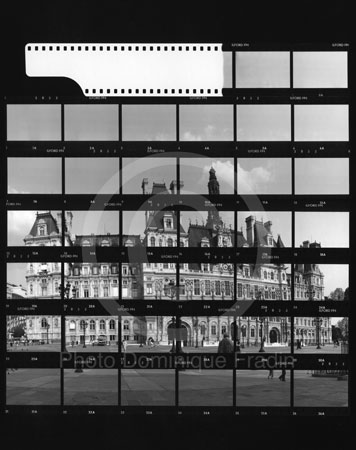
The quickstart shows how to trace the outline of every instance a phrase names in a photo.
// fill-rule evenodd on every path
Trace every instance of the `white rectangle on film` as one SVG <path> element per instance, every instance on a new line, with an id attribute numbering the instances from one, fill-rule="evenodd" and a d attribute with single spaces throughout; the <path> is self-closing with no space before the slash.
<path id="1" fill-rule="evenodd" d="M 26 66 L 26 74 L 31 77 L 66 77 L 72 79 L 79 85 L 86 96 L 168 96 L 190 96 L 194 95 L 215 96 L 221 96 L 224 83 L 224 62 L 222 44 L 84 44 L 28 43 L 25 48 Z"/>

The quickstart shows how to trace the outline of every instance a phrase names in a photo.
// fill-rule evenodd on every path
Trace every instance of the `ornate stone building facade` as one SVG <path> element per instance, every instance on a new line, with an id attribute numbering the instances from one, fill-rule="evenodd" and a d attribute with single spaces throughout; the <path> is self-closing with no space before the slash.
<path id="1" fill-rule="evenodd" d="M 179 291 L 179 300 L 233 300 L 235 284 L 237 300 L 291 300 L 291 275 L 284 264 L 238 264 L 234 270 L 233 264 L 212 264 L 182 263 L 179 267 L 180 286 L 176 286 L 176 263 L 143 263 L 131 262 L 122 264 L 114 263 L 81 263 L 65 264 L 65 278 L 69 297 L 88 299 L 119 299 L 119 271 L 121 266 L 121 294 L 123 299 L 176 300 Z M 175 211 L 147 211 L 142 235 L 123 235 L 124 246 L 163 247 L 177 246 L 177 230 L 180 226 L 180 247 L 234 247 L 234 231 L 230 224 L 225 224 L 215 208 L 207 212 L 206 223 L 201 225 L 191 223 L 186 231 L 178 221 Z M 233 317 L 228 314 L 218 317 L 185 317 L 181 319 L 182 339 L 186 345 L 212 344 L 220 340 L 224 332 L 233 333 L 235 329 L 241 342 L 247 345 L 258 344 L 264 337 L 266 344 L 286 345 L 291 339 L 291 327 L 290 318 L 278 317 L 255 318 L 251 317 L 239 317 L 236 327 L 232 328 Z M 118 246 L 120 241 L 119 235 L 71 235 L 73 214 L 67 211 L 65 224 L 61 223 L 61 214 L 56 218 L 49 211 L 37 214 L 30 232 L 24 239 L 25 246 L 61 246 L 62 225 L 65 227 L 65 246 Z M 114 317 L 86 317 L 68 317 L 66 321 L 66 342 L 91 343 L 100 337 L 112 343 L 118 340 L 118 320 Z M 121 323 L 123 340 L 140 343 L 150 338 L 167 344 L 172 340 L 173 318 L 165 317 L 124 317 Z M 60 298 L 61 280 L 60 263 L 28 263 L 26 272 L 27 298 Z M 297 265 L 295 269 L 295 295 L 297 300 L 324 300 L 323 275 L 317 265 Z M 284 247 L 281 237 L 274 238 L 270 221 L 264 223 L 251 216 L 246 219 L 246 235 L 241 231 L 237 232 L 237 247 Z M 26 321 L 26 331 L 29 339 L 60 340 L 60 319 L 55 317 L 48 317 L 45 322 L 39 317 L 29 317 Z M 296 323 L 295 338 L 310 343 L 316 341 L 316 327 L 312 318 L 298 318 Z M 212 195 L 219 195 L 220 189 L 215 170 L 211 168 L 209 175 L 208 192 Z M 321 323 L 322 342 L 331 342 L 331 319 L 325 318 Z M 165 184 L 153 183 L 150 194 L 169 194 Z M 148 180 L 144 179 L 142 184 L 143 194 L 147 193 Z M 176 181 L 170 184 L 171 193 L 175 193 Z M 237 278 L 234 284 L 234 272 Z"/>

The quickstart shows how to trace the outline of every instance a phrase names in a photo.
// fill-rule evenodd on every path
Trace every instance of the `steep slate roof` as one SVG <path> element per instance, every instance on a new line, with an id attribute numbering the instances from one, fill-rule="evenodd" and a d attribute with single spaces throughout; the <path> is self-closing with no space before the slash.
<path id="1" fill-rule="evenodd" d="M 152 189 L 152 195 L 163 194 L 169 194 L 169 192 L 166 187 L 166 184 L 164 183 L 155 183 L 154 181 Z"/>
<path id="2" fill-rule="evenodd" d="M 237 231 L 237 247 L 242 247 L 247 244 L 247 241 L 244 236 L 242 231 Z"/>
<path id="3" fill-rule="evenodd" d="M 262 221 L 258 221 L 256 220 L 254 224 L 254 245 L 255 247 L 266 246 L 268 245 L 267 235 L 269 234 L 264 223 Z M 284 248 L 284 244 L 279 234 L 277 240 L 273 239 L 273 247 Z"/>
<path id="4" fill-rule="evenodd" d="M 164 215 L 168 213 L 172 216 L 173 222 L 173 230 L 177 230 L 177 217 L 175 213 L 174 215 L 174 212 L 166 210 L 159 210 L 161 211 L 156 211 L 152 214 L 149 214 L 148 219 L 147 228 L 152 228 L 163 229 L 164 227 L 163 221 Z M 185 231 L 181 224 L 180 226 L 180 231 L 181 233 L 185 233 Z"/>
<path id="5" fill-rule="evenodd" d="M 50 211 L 42 213 L 37 213 L 36 215 L 36 219 L 33 225 L 29 234 L 29 235 L 33 236 L 37 236 L 38 222 L 42 219 L 45 223 L 47 227 L 47 233 L 49 236 L 52 232 L 53 233 L 59 234 L 59 229 L 56 221 L 52 215 Z"/>
<path id="6" fill-rule="evenodd" d="M 196 225 L 190 224 L 188 231 L 189 248 L 190 247 L 200 247 L 201 241 L 204 238 L 208 238 L 209 242 L 211 246 L 212 233 L 212 229 L 206 228 L 206 226 L 202 225 Z"/>

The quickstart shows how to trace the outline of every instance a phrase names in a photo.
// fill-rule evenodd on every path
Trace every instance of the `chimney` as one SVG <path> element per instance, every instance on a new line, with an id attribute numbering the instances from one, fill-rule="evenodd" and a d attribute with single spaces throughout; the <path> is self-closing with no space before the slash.
<path id="1" fill-rule="evenodd" d="M 73 215 L 71 211 L 67 211 L 66 214 L 66 225 L 67 231 L 70 235 L 72 231 L 72 223 Z"/>
<path id="2" fill-rule="evenodd" d="M 309 248 L 309 241 L 307 240 L 308 241 L 303 241 L 303 248 Z"/>
<path id="3" fill-rule="evenodd" d="M 142 192 L 143 194 L 147 194 L 146 189 L 146 188 L 148 184 L 148 178 L 143 178 L 141 188 L 142 186 Z"/>
<path id="4" fill-rule="evenodd" d="M 176 180 L 172 180 L 170 184 L 170 188 L 171 194 L 176 194 L 176 190 L 177 184 Z"/>
<path id="5" fill-rule="evenodd" d="M 269 221 L 265 223 L 264 226 L 267 232 L 267 233 L 272 234 L 271 230 L 272 224 L 272 223 L 273 222 Z"/>
<path id="6" fill-rule="evenodd" d="M 62 231 L 62 213 L 60 212 L 57 213 L 57 218 L 56 222 L 59 230 L 60 235 Z"/>
<path id="7" fill-rule="evenodd" d="M 247 242 L 250 248 L 251 247 L 254 245 L 254 230 L 255 218 L 254 216 L 250 216 L 245 219 L 246 225 L 246 232 Z"/>

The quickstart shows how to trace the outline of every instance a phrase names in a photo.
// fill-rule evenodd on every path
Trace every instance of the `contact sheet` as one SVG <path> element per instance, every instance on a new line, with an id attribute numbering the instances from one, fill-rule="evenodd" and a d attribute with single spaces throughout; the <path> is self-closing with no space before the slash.
<path id="1" fill-rule="evenodd" d="M 103 414 L 267 416 L 349 415 L 349 340 L 351 245 L 349 45 L 262 45 L 247 43 L 202 44 L 28 43 L 25 47 L 26 74 L 30 77 L 68 77 L 79 84 L 66 95 L 5 97 L 2 105 L 6 138 L 1 158 L 6 171 L 6 204 L 5 263 L 7 295 L 1 307 L 7 323 L 1 334 L 6 342 L 5 401 L 0 405 L 5 414 Z"/>

